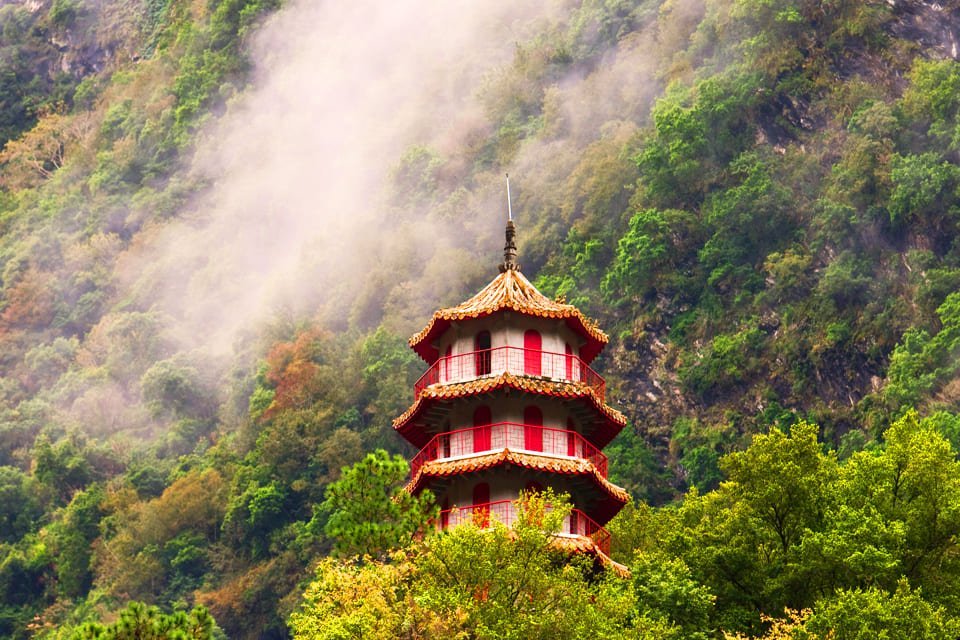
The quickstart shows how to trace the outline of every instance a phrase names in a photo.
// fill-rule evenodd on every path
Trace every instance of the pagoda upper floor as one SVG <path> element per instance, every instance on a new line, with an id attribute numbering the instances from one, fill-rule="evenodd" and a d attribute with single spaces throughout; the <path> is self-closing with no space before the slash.
<path id="1" fill-rule="evenodd" d="M 479 325 L 471 331 L 469 327 L 457 327 L 466 331 L 448 331 L 455 334 L 446 336 L 444 354 L 434 362 L 414 385 L 415 399 L 419 398 L 424 389 L 435 384 L 451 384 L 467 382 L 486 376 L 497 376 L 505 373 L 517 376 L 530 376 L 553 381 L 579 383 L 589 387 L 601 402 L 605 399 L 606 381 L 579 357 L 575 355 L 570 340 L 564 340 L 564 331 L 545 332 L 534 322 L 511 324 L 509 318 L 500 316 L 488 323 L 481 320 L 468 323 Z M 489 325 L 491 329 L 482 328 Z"/>
<path id="2" fill-rule="evenodd" d="M 410 346 L 431 365 L 415 384 L 413 406 L 394 421 L 394 428 L 412 443 L 420 448 L 438 434 L 475 427 L 466 405 L 492 403 L 499 422 L 569 431 L 571 440 L 581 438 L 594 448 L 603 448 L 627 422 L 623 415 L 606 405 L 606 382 L 589 364 L 607 342 L 607 336 L 574 306 L 547 298 L 507 259 L 499 275 L 478 293 L 459 305 L 437 311 L 424 329 L 410 339 Z M 547 423 L 531 424 L 509 398 L 514 392 L 556 409 L 561 415 L 549 417 Z"/>
<path id="3" fill-rule="evenodd" d="M 550 299 L 538 291 L 517 268 L 506 268 L 492 281 L 474 296 L 459 305 L 436 311 L 425 328 L 409 340 L 410 347 L 429 364 L 434 364 L 442 357 L 451 355 L 453 344 L 463 342 L 463 334 L 449 336 L 450 328 L 468 321 L 490 319 L 488 349 L 497 346 L 509 346 L 524 347 L 516 332 L 539 329 L 545 321 L 551 321 L 548 326 L 555 327 L 557 331 L 541 332 L 545 339 L 539 350 L 578 357 L 583 364 L 588 364 L 602 351 L 609 338 L 593 321 L 582 314 L 575 306 Z M 461 348 L 459 352 L 478 350 Z"/>

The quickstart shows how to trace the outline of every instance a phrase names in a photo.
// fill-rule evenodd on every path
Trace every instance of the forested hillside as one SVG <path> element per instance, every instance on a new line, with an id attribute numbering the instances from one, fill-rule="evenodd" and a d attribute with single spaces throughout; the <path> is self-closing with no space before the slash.
<path id="1" fill-rule="evenodd" d="M 124 638 L 140 625 L 197 638 L 410 637 L 866 638 L 955 638 L 960 632 L 960 468 L 960 2 L 909 0 L 571 0 L 468 3 L 275 0 L 9 0 L 0 6 L 0 634 L 12 638 Z M 613 522 L 615 559 L 631 567 L 630 581 L 555 561 L 540 526 L 480 539 L 472 529 L 410 540 L 430 508 L 402 501 L 365 505 L 396 526 L 370 536 L 351 525 L 348 496 L 362 475 L 386 496 L 402 479 L 407 467 L 383 453 L 413 454 L 391 428 L 424 367 L 405 343 L 436 308 L 464 301 L 497 273 L 509 171 L 523 272 L 546 294 L 576 304 L 612 336 L 596 366 L 631 425 L 607 448 L 613 481 L 628 488 L 635 502 Z"/>

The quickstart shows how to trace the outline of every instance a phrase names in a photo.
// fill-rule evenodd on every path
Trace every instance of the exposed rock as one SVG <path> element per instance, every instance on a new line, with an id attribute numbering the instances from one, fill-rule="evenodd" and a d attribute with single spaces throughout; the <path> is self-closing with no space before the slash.
<path id="1" fill-rule="evenodd" d="M 680 388 L 676 375 L 673 351 L 666 337 L 667 327 L 662 327 L 655 331 L 649 330 L 616 344 L 612 352 L 615 370 L 630 374 L 622 377 L 615 402 L 650 444 L 665 449 L 669 442 L 674 416 L 693 411 L 693 407 Z"/>
<path id="2" fill-rule="evenodd" d="M 949 57 L 958 60 L 958 40 L 960 40 L 960 3 L 955 0 L 943 2 L 931 2 L 927 0 L 888 0 L 898 18 L 891 25 L 891 33 L 899 38 L 915 42 L 923 49 L 926 54 L 935 57 Z"/>

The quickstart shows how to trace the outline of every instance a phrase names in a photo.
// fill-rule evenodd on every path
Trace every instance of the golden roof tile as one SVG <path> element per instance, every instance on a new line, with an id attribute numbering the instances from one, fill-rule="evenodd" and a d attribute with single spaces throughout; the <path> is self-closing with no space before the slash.
<path id="1" fill-rule="evenodd" d="M 628 579 L 631 575 L 629 568 L 613 560 L 601 550 L 591 538 L 584 536 L 553 536 L 550 542 L 550 547 L 563 551 L 574 553 L 582 553 L 590 555 L 594 555 L 605 568 L 613 570 L 620 577 Z"/>
<path id="2" fill-rule="evenodd" d="M 440 356 L 430 342 L 452 322 L 483 317 L 502 310 L 510 310 L 530 316 L 567 320 L 573 329 L 587 339 L 588 343 L 581 352 L 581 357 L 588 362 L 594 358 L 608 341 L 608 337 L 593 321 L 582 314 L 575 306 L 551 300 L 538 291 L 520 271 L 512 268 L 504 271 L 473 297 L 456 306 L 436 311 L 427 326 L 409 340 L 409 345 L 428 363 Z"/>
<path id="3" fill-rule="evenodd" d="M 510 463 L 529 469 L 576 475 L 591 476 L 606 494 L 615 501 L 625 505 L 629 500 L 629 494 L 623 489 L 615 485 L 603 476 L 593 463 L 583 458 L 558 458 L 550 456 L 516 452 L 507 448 L 493 453 L 452 460 L 435 460 L 424 463 L 407 485 L 406 489 L 411 492 L 417 490 L 426 477 L 444 477 L 486 469 L 502 464 Z"/>
<path id="4" fill-rule="evenodd" d="M 565 398 L 586 398 L 609 421 L 620 427 L 625 426 L 627 421 L 623 414 L 603 402 L 592 387 L 582 382 L 558 381 L 545 380 L 540 378 L 503 372 L 497 375 L 483 377 L 466 382 L 449 384 L 437 383 L 424 388 L 411 406 L 393 421 L 393 427 L 402 433 L 409 422 L 427 401 L 442 400 L 471 396 L 505 387 L 542 395 Z"/>

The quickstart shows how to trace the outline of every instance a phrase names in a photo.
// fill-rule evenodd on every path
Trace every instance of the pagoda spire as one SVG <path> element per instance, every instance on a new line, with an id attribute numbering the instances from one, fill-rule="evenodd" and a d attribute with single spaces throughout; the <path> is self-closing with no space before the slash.
<path id="1" fill-rule="evenodd" d="M 505 233 L 506 241 L 504 248 L 504 262 L 498 267 L 501 273 L 511 270 L 520 270 L 520 265 L 516 262 L 517 250 L 515 239 L 516 232 L 514 222 L 510 219 L 506 225 L 506 229 Z"/>
<path id="2" fill-rule="evenodd" d="M 520 266 L 516 261 L 517 253 L 517 249 L 515 241 L 516 231 L 512 216 L 512 207 L 510 193 L 509 178 L 509 174 L 506 174 L 507 197 L 508 211 L 508 220 L 506 224 L 504 254 L 504 262 L 498 267 L 501 273 L 511 270 L 520 271 Z"/>

